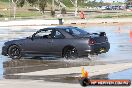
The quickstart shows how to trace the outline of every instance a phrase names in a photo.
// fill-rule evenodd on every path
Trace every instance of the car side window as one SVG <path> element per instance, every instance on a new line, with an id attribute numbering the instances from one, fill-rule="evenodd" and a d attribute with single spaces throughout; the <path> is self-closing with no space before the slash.
<path id="1" fill-rule="evenodd" d="M 65 31 L 72 35 L 73 35 L 73 31 L 69 29 L 65 29 Z"/>
<path id="2" fill-rule="evenodd" d="M 51 37 L 52 30 L 51 29 L 49 30 L 45 30 L 39 31 L 39 32 L 35 34 L 35 38 L 45 38 L 43 39 L 47 38 L 46 39 L 52 38 Z"/>
<path id="3" fill-rule="evenodd" d="M 64 35 L 60 32 L 57 30 L 56 30 L 54 35 L 53 38 L 56 39 L 63 39 L 64 37 Z"/>
<path id="4" fill-rule="evenodd" d="M 79 35 L 80 33 L 78 30 L 72 29 L 73 34 Z"/>

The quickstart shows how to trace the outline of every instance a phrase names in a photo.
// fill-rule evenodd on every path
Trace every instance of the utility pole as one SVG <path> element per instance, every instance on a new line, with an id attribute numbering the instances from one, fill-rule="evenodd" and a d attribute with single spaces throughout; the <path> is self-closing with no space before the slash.
<path id="1" fill-rule="evenodd" d="M 78 6 L 77 0 L 75 0 L 75 18 L 77 16 Z"/>

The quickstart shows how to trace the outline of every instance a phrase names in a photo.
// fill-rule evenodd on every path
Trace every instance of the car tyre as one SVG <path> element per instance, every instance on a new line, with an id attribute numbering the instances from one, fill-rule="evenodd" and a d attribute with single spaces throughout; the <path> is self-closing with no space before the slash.
<path id="1" fill-rule="evenodd" d="M 65 50 L 64 49 L 64 53 L 63 57 L 67 59 L 76 59 L 78 56 L 76 48 L 69 48 Z"/>
<path id="2" fill-rule="evenodd" d="M 13 59 L 20 59 L 21 57 L 21 52 L 20 48 L 16 45 L 13 45 L 9 47 L 8 52 L 9 57 Z"/>

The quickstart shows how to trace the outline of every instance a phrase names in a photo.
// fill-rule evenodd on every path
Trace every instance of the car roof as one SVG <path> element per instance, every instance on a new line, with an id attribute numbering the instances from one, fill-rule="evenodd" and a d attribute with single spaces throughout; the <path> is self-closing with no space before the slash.
<path id="1" fill-rule="evenodd" d="M 55 27 L 49 27 L 47 28 L 52 28 L 61 29 L 72 28 L 76 28 L 78 27 L 68 26 L 57 26 Z"/>
<path id="2" fill-rule="evenodd" d="M 65 35 L 67 38 L 73 38 L 73 36 L 68 33 L 62 31 L 63 30 L 69 28 L 70 29 L 70 28 L 77 28 L 77 27 L 73 27 L 73 26 L 55 26 L 55 27 L 47 27 L 47 28 L 40 29 L 39 31 L 48 30 L 48 29 L 52 29 L 53 28 L 53 29 L 57 29 L 60 30 L 63 33 L 63 35 Z M 63 29 L 61 30 L 61 29 Z"/>
<path id="3" fill-rule="evenodd" d="M 72 28 L 76 28 L 78 27 L 68 26 L 56 26 L 52 27 L 49 27 L 41 29 L 39 30 L 45 30 L 53 28 L 54 29 L 63 29 Z"/>

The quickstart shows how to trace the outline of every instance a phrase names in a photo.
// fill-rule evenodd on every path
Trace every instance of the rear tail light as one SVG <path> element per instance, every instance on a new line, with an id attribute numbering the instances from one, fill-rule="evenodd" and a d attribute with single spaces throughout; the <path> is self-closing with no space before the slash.
<path id="1" fill-rule="evenodd" d="M 91 44 L 95 44 L 97 42 L 93 39 L 89 39 L 89 42 L 87 43 Z"/>

